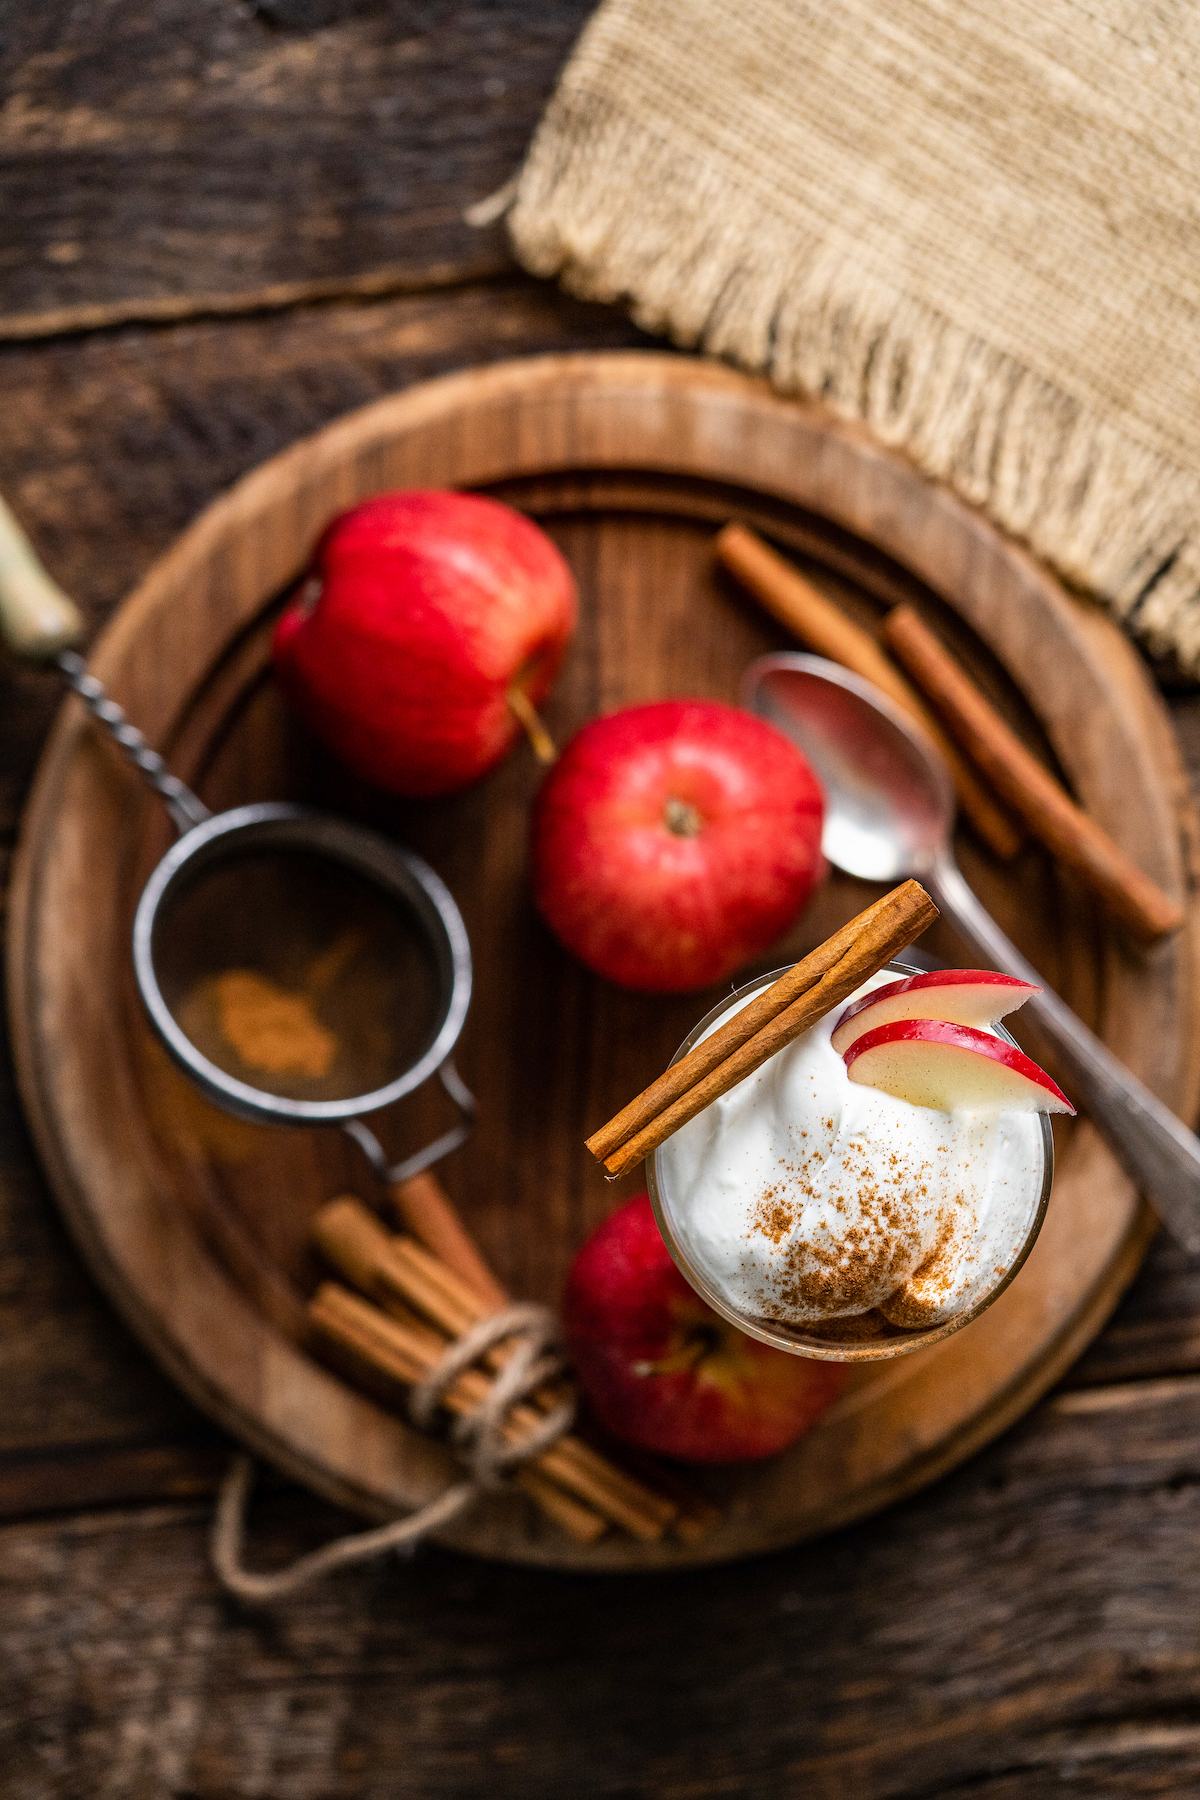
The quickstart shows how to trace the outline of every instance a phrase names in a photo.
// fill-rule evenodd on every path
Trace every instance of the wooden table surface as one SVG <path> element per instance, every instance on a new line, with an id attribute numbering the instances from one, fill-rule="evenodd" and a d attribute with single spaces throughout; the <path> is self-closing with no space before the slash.
<path id="1" fill-rule="evenodd" d="M 335 1579 L 266 1621 L 224 1602 L 207 1567 L 205 1533 L 227 1446 L 158 1373 L 111 1312 L 65 1236 L 31 1155 L 6 1061 L 0 1091 L 0 1795 L 219 1800 L 383 1800 L 486 1795 L 670 1800 L 1175 1795 L 1200 1790 L 1200 1276 L 1162 1240 L 1114 1320 L 1065 1385 L 988 1452 L 910 1503 L 825 1542 L 723 1570 L 655 1580 L 562 1578 L 469 1562 L 437 1551 Z M 621 315 L 579 305 L 515 271 L 498 229 L 470 230 L 460 212 L 510 174 L 590 0 L 187 0 L 12 0 L 2 21 L 0 313 L 0 483 L 54 573 L 99 623 L 196 510 L 246 469 L 344 410 L 437 372 L 513 354 L 643 342 Z M 60 697 L 56 678 L 0 664 L 0 883 L 37 755 Z M 325 1506 L 275 1481 L 255 1508 L 256 1553 L 278 1561 L 347 1524 Z M 1194 780 L 1200 786 L 1200 695 L 1176 688 L 1169 700 Z"/>

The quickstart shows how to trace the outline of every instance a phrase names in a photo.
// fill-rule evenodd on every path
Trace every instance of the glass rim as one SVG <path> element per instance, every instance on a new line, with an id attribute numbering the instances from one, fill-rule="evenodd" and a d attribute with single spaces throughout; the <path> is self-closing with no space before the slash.
<path id="1" fill-rule="evenodd" d="M 1043 1152 L 1042 1190 L 1030 1228 L 1015 1259 L 997 1283 L 967 1310 L 930 1328 L 905 1331 L 900 1335 L 858 1341 L 821 1339 L 797 1327 L 747 1314 L 724 1299 L 690 1260 L 669 1222 L 658 1179 L 659 1146 L 646 1163 L 647 1186 L 656 1223 L 670 1254 L 681 1274 L 714 1312 L 747 1335 L 787 1353 L 812 1359 L 848 1363 L 889 1360 L 939 1343 L 972 1322 L 1011 1284 L 1037 1241 L 1048 1207 L 1054 1172 L 1053 1136 L 1048 1113 L 1039 1112 Z M 719 1001 L 697 1022 L 671 1059 L 671 1067 L 682 1058 L 711 1025 L 739 1000 L 750 997 L 785 974 L 789 965 L 753 979 Z M 894 960 L 886 964 L 886 972 L 902 977 L 929 972 L 916 965 Z M 1017 1042 L 1001 1023 L 994 1028 L 1011 1045 Z"/>

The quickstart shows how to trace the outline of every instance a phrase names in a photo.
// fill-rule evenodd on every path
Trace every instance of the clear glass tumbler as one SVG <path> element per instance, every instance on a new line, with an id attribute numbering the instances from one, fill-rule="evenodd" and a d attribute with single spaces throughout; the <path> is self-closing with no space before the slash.
<path id="1" fill-rule="evenodd" d="M 690 1259 L 678 1220 L 688 1197 L 670 1191 L 664 1177 L 661 1147 L 647 1162 L 648 1189 L 657 1223 L 667 1246 L 682 1274 L 714 1311 L 747 1334 L 786 1352 L 811 1358 L 843 1362 L 863 1362 L 899 1357 L 943 1340 L 979 1316 L 1013 1280 L 1035 1242 L 1046 1214 L 1053 1177 L 1053 1141 L 1049 1117 L 1043 1113 L 1040 1117 L 1043 1161 L 1040 1195 L 1027 1234 L 1014 1260 L 986 1294 L 961 1313 L 930 1328 L 908 1330 L 890 1326 L 886 1333 L 861 1339 L 821 1336 L 810 1327 L 749 1315 L 726 1300 Z M 737 1003 L 749 998 L 779 978 L 785 970 L 775 970 L 738 989 L 701 1018 L 671 1060 L 676 1062 Z M 895 960 L 886 971 L 899 977 L 922 973 L 919 968 Z M 1010 1043 L 1016 1042 L 1002 1025 L 995 1030 Z"/>

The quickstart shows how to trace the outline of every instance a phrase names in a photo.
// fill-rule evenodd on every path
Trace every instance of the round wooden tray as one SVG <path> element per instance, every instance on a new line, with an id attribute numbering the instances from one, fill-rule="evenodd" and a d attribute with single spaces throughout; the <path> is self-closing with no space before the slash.
<path id="1" fill-rule="evenodd" d="M 744 664 L 786 640 L 711 564 L 715 527 L 738 515 L 800 555 L 816 579 L 862 619 L 907 596 L 937 623 L 1026 739 L 1054 762 L 1092 813 L 1170 894 L 1182 895 L 1193 824 L 1167 718 L 1134 653 L 1119 633 L 969 509 L 848 425 L 719 366 L 652 353 L 542 358 L 444 378 L 354 414 L 257 470 L 202 516 L 123 607 L 95 650 L 93 668 L 210 806 L 296 795 L 373 820 L 427 856 L 461 902 L 477 962 L 477 989 L 458 1060 L 482 1107 L 473 1140 L 439 1171 L 507 1285 L 519 1295 L 553 1300 L 573 1250 L 614 1201 L 581 1140 L 660 1069 L 714 994 L 658 1002 L 596 981 L 555 946 L 532 912 L 525 877 L 526 814 L 538 773 L 523 748 L 481 786 L 442 803 L 384 801 L 342 776 L 285 717 L 269 677 L 269 621 L 329 516 L 376 490 L 409 484 L 483 487 L 541 518 L 575 567 L 583 598 L 581 630 L 546 716 L 560 739 L 598 710 L 683 692 L 733 700 Z M 311 1212 L 335 1191 L 371 1185 L 359 1153 L 341 1134 L 252 1129 L 209 1108 L 164 1059 L 133 995 L 127 933 L 140 883 L 169 838 L 164 816 L 72 701 L 50 737 L 28 811 L 12 890 L 9 970 L 13 1034 L 25 1106 L 51 1181 L 85 1256 L 143 1341 L 199 1404 L 257 1451 L 325 1495 L 375 1517 L 423 1503 L 452 1475 L 449 1456 L 312 1358 L 304 1348 L 303 1300 L 320 1274 L 306 1243 Z M 492 1499 L 443 1534 L 456 1547 L 518 1561 L 602 1570 L 717 1560 L 777 1547 L 864 1515 L 949 1469 L 1027 1409 L 1095 1333 L 1137 1267 L 1153 1223 L 1090 1126 L 1062 1131 L 1056 1184 L 1043 1236 L 1018 1279 L 985 1316 L 935 1350 L 859 1371 L 837 1409 L 788 1455 L 706 1478 L 728 1504 L 724 1526 L 697 1547 L 641 1547 L 615 1534 L 588 1551 L 567 1542 L 517 1495 Z M 1100 929 L 1092 905 L 1033 848 L 999 868 L 965 836 L 959 847 L 970 880 L 1031 959 L 1151 1088 L 1188 1118 L 1197 1104 L 1194 907 L 1185 932 L 1147 956 L 1131 953 Z M 865 903 L 869 890 L 838 878 L 763 967 L 800 952 Z M 397 1156 L 444 1126 L 443 1102 L 428 1089 L 385 1123 Z M 951 960 L 961 955 L 947 932 L 930 947 Z"/>

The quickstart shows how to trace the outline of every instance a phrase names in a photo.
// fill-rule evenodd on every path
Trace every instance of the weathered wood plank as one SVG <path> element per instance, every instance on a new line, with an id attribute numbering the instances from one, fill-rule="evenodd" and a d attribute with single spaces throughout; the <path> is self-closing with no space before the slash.
<path id="1" fill-rule="evenodd" d="M 233 1450 L 216 1432 L 199 1425 L 192 1440 L 118 1444 L 79 1442 L 57 1452 L 16 1452 L 10 1456 L 0 1453 L 0 1520 L 162 1499 L 209 1498 L 215 1493 Z"/>
<path id="2" fill-rule="evenodd" d="M 756 1800 L 779 1793 L 820 1800 L 1185 1793 L 1200 1784 L 1200 1659 L 1195 1634 L 1200 1578 L 1200 1381 L 1073 1395 L 1049 1404 L 951 1481 L 874 1522 L 817 1545 L 731 1568 L 665 1579 L 554 1577 L 432 1554 L 329 1580 L 264 1623 L 224 1606 L 205 1567 L 206 1509 L 176 1506 L 11 1526 L 0 1532 L 6 1795 L 32 1800 L 51 1792 L 231 1800 L 267 1796 L 543 1797 Z M 255 1508 L 254 1557 L 279 1562 L 345 1523 L 313 1502 L 281 1493 Z"/>
<path id="3" fill-rule="evenodd" d="M 1105 1331 L 1074 1368 L 1068 1382 L 1072 1388 L 1200 1371 L 1200 1270 L 1164 1233 L 1160 1233 L 1141 1272 Z"/>
<path id="4" fill-rule="evenodd" d="M 1193 684 L 1189 690 L 1177 692 L 1168 699 L 1173 724 L 1193 791 L 1200 791 L 1200 695 Z"/>
<path id="5" fill-rule="evenodd" d="M 591 0 L 508 0 L 503 6 L 420 5 L 411 0 L 285 0 L 241 7 L 228 0 L 105 0 L 81 10 L 66 0 L 6 9 L 0 65 L 6 101 L 0 113 L 0 317 L 165 295 L 236 294 L 274 284 L 345 278 L 384 268 L 407 280 L 510 265 L 501 228 L 474 231 L 462 218 L 463 208 L 496 189 L 515 169 L 563 60 L 591 8 Z"/>

